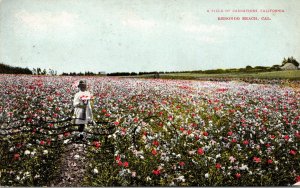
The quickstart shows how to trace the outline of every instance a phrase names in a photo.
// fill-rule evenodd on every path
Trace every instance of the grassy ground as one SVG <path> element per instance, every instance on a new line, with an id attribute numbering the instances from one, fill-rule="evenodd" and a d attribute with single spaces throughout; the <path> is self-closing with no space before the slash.
<path id="1" fill-rule="evenodd" d="M 300 70 L 289 70 L 287 71 L 278 71 L 268 72 L 248 73 L 236 73 L 216 74 L 212 74 L 192 73 L 182 73 L 162 74 L 161 73 L 160 78 L 177 79 L 195 79 L 216 78 L 248 78 L 269 79 L 283 79 L 296 80 L 300 80 Z M 141 77 L 153 77 L 153 75 L 141 75 L 143 76 L 138 76 Z"/>

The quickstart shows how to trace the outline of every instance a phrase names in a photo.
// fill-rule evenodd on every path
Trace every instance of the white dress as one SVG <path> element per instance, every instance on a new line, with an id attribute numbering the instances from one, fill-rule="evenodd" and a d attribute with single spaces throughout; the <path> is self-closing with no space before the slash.
<path id="1" fill-rule="evenodd" d="M 75 94 L 73 102 L 73 106 L 75 107 L 74 112 L 75 118 L 75 124 L 87 124 L 88 122 L 93 120 L 93 117 L 92 110 L 89 98 L 91 98 L 92 95 L 91 94 L 89 91 L 83 91 L 85 92 L 80 91 L 79 92 Z M 85 109 L 78 107 L 78 105 L 82 105 L 84 104 L 84 100 L 80 99 L 83 97 L 87 98 L 86 103 L 87 101 L 86 109 Z"/>

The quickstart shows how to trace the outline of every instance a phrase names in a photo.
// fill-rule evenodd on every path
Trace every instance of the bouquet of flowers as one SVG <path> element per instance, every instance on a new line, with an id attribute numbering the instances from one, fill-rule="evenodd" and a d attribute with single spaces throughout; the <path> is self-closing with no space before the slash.
<path id="1" fill-rule="evenodd" d="M 92 96 L 85 95 L 82 95 L 81 97 L 80 95 L 80 99 L 81 101 L 85 107 L 83 109 L 80 117 L 82 118 L 79 118 L 85 120 L 86 118 L 86 108 L 89 103 L 89 102 L 92 98 Z"/>

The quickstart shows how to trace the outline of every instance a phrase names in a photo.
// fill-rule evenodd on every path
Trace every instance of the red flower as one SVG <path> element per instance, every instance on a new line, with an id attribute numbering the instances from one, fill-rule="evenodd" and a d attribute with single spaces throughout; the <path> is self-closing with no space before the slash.
<path id="1" fill-rule="evenodd" d="M 150 152 L 154 155 L 157 155 L 157 151 L 154 149 Z"/>
<path id="2" fill-rule="evenodd" d="M 153 170 L 152 172 L 153 174 L 158 176 L 158 174 L 159 176 L 161 172 L 160 171 L 160 170 Z"/>
<path id="3" fill-rule="evenodd" d="M 159 146 L 159 143 L 156 139 L 155 142 L 154 140 L 152 144 L 156 146 Z"/>
<path id="4" fill-rule="evenodd" d="M 228 136 L 232 136 L 233 132 L 231 131 L 227 133 Z"/>
<path id="5" fill-rule="evenodd" d="M 129 164 L 127 161 L 123 163 L 123 165 L 126 169 L 129 165 Z"/>
<path id="6" fill-rule="evenodd" d="M 295 137 L 300 138 L 300 133 L 299 132 L 295 132 Z"/>
<path id="7" fill-rule="evenodd" d="M 67 137 L 71 134 L 69 132 L 65 132 L 64 135 L 66 137 Z"/>
<path id="8" fill-rule="evenodd" d="M 45 141 L 41 140 L 40 143 L 40 145 L 44 145 L 45 143 Z"/>
<path id="9" fill-rule="evenodd" d="M 93 144 L 97 149 L 100 147 L 101 147 L 101 143 L 98 141 L 94 141 Z"/>
<path id="10" fill-rule="evenodd" d="M 275 139 L 276 138 L 275 135 L 270 135 L 271 140 L 272 139 Z"/>
<path id="11" fill-rule="evenodd" d="M 218 163 L 214 166 L 218 169 L 222 168 L 221 167 L 221 164 L 219 163 Z"/>
<path id="12" fill-rule="evenodd" d="M 236 143 L 238 141 L 236 139 L 232 139 L 231 141 L 232 143 Z"/>
<path id="13" fill-rule="evenodd" d="M 274 162 L 270 159 L 268 159 L 267 162 L 268 164 L 272 164 Z"/>
<path id="14" fill-rule="evenodd" d="M 18 154 L 14 154 L 14 158 L 12 159 L 16 160 L 19 160 L 20 158 L 20 154 L 16 153 Z"/>
<path id="15" fill-rule="evenodd" d="M 121 157 L 120 159 L 120 155 L 117 155 L 115 158 L 115 159 L 117 162 L 120 161 Z"/>
<path id="16" fill-rule="evenodd" d="M 55 124 L 50 123 L 49 126 L 50 127 L 52 128 L 54 125 Z"/>
<path id="17" fill-rule="evenodd" d="M 119 125 L 119 122 L 117 121 L 113 123 L 117 126 Z"/>
<path id="18" fill-rule="evenodd" d="M 120 161 L 118 161 L 118 165 L 121 166 L 123 166 L 123 163 Z"/>
<path id="19" fill-rule="evenodd" d="M 296 176 L 295 181 L 296 179 L 296 183 L 299 182 L 300 182 L 300 175 Z"/>
<path id="20" fill-rule="evenodd" d="M 178 163 L 180 164 L 179 165 L 182 167 L 186 164 L 182 161 Z"/>
<path id="21" fill-rule="evenodd" d="M 253 161 L 256 163 L 260 163 L 261 161 L 262 160 L 258 157 L 253 157 Z"/>
<path id="22" fill-rule="evenodd" d="M 107 112 L 106 109 L 101 109 L 103 110 L 100 112 L 105 113 Z"/>
<path id="23" fill-rule="evenodd" d="M 288 141 L 290 137 L 288 136 L 290 135 L 285 135 L 284 138 L 287 142 Z"/>
<path id="24" fill-rule="evenodd" d="M 289 154 L 290 153 L 292 155 L 296 155 L 297 151 L 293 150 L 290 150 Z"/>
<path id="25" fill-rule="evenodd" d="M 47 144 L 50 145 L 51 143 L 51 139 L 47 139 Z"/>
<path id="26" fill-rule="evenodd" d="M 248 145 L 249 143 L 249 141 L 248 140 L 244 140 L 243 143 L 244 145 Z"/>
<path id="27" fill-rule="evenodd" d="M 197 152 L 199 155 L 203 155 L 204 154 L 204 150 L 201 148 L 200 147 L 197 151 Z"/>
<path id="28" fill-rule="evenodd" d="M 134 118 L 134 123 L 137 123 L 138 122 L 138 118 Z"/>
<path id="29" fill-rule="evenodd" d="M 209 135 L 208 132 L 203 132 L 204 137 L 205 136 L 208 136 Z"/>
<path id="30" fill-rule="evenodd" d="M 236 173 L 235 176 L 238 180 L 241 176 L 241 174 L 240 173 Z"/>

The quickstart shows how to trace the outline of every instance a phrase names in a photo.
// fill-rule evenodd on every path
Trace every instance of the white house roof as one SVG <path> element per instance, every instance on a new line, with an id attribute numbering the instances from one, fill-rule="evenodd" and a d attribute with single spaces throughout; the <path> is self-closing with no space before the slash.
<path id="1" fill-rule="evenodd" d="M 298 67 L 291 63 L 286 63 L 285 65 L 281 67 L 281 69 L 288 70 L 294 70 L 298 69 Z"/>

